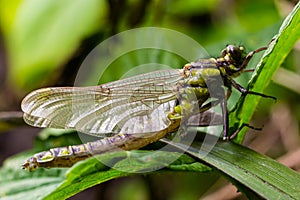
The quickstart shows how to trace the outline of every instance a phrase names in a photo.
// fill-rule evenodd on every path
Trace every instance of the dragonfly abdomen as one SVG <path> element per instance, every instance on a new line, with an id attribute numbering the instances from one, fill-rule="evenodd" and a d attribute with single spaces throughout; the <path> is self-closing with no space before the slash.
<path id="1" fill-rule="evenodd" d="M 114 136 L 105 138 L 91 142 L 83 144 L 64 147 L 53 148 L 47 151 L 41 152 L 36 154 L 30 158 L 26 160 L 22 166 L 24 170 L 33 171 L 39 167 L 51 168 L 56 167 L 70 167 L 79 161 L 83 160 L 96 154 L 99 154 L 107 152 L 116 151 L 121 149 L 125 150 L 129 150 L 138 149 L 158 140 L 166 135 L 166 134 L 177 130 L 180 124 L 180 119 L 170 119 L 172 122 L 169 127 L 158 132 L 146 134 L 123 134 L 121 133 Z"/>

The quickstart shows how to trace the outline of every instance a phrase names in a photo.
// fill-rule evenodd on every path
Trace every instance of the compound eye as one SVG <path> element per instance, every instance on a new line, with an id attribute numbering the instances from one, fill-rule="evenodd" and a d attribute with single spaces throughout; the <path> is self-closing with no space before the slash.
<path id="1" fill-rule="evenodd" d="M 239 47 L 233 45 L 229 45 L 227 48 L 228 50 L 228 52 L 231 56 L 234 61 L 240 61 L 242 59 L 243 49 L 242 49 Z"/>

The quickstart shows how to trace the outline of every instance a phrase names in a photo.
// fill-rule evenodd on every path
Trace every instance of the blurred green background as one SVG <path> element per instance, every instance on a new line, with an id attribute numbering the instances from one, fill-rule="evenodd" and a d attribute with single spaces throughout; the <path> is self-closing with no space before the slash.
<path id="1" fill-rule="evenodd" d="M 66 86 L 73 85 L 77 71 L 84 59 L 95 46 L 111 36 L 129 29 L 148 26 L 167 28 L 183 33 L 194 39 L 202 45 L 212 57 L 218 56 L 226 44 L 240 44 L 245 45 L 248 51 L 267 45 L 277 32 L 283 20 L 298 1 L 276 0 L 254 0 L 250 1 L 242 0 L 238 1 L 226 0 L 147 0 L 143 1 L 133 0 L 23 0 L 0 0 L 0 120 L 0 142 L 0 160 L 31 147 L 33 138 L 39 130 L 25 126 L 7 118 L 18 117 L 18 113 L 12 117 L 3 111 L 20 111 L 20 104 L 22 99 L 26 94 L 34 89 L 49 86 Z M 264 125 L 264 130 L 260 132 L 249 131 L 245 143 L 253 148 L 274 158 L 285 159 L 287 165 L 299 169 L 300 161 L 288 160 L 285 156 L 295 152 L 299 147 L 298 128 L 300 116 L 299 96 L 300 92 L 299 59 L 299 44 L 297 44 L 277 73 L 272 83 L 265 92 L 279 98 L 276 104 L 262 100 L 254 117 L 253 124 L 260 126 Z M 242 198 L 232 189 L 214 172 L 205 174 L 183 173 L 162 174 L 130 177 L 111 181 L 95 187 L 81 193 L 71 199 L 87 198 L 92 199 L 157 199 L 198 199 L 210 194 L 207 198 L 211 197 L 226 198 Z M 138 64 L 155 61 L 176 68 L 181 68 L 187 61 L 177 58 L 164 52 L 154 52 L 148 50 L 133 52 L 123 56 L 117 60 L 104 72 L 99 82 L 106 82 L 118 79 Z M 245 86 L 251 74 L 247 74 L 238 79 Z M 258 61 L 259 55 L 249 63 L 251 68 Z M 232 99 L 234 104 L 235 95 Z"/>

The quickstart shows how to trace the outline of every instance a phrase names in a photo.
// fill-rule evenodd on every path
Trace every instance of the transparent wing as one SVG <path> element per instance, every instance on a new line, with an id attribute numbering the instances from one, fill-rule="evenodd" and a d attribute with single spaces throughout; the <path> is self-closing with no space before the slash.
<path id="1" fill-rule="evenodd" d="M 29 125 L 40 127 L 65 128 L 75 129 L 84 133 L 100 136 L 104 134 L 118 133 L 121 132 L 130 134 L 155 132 L 163 129 L 169 126 L 170 122 L 167 117 L 167 113 L 172 111 L 176 104 L 177 83 L 182 77 L 179 70 L 161 70 L 127 78 L 113 82 L 97 86 L 85 87 L 68 87 L 46 88 L 34 91 L 25 97 L 22 102 L 22 109 L 24 113 L 24 119 Z"/>

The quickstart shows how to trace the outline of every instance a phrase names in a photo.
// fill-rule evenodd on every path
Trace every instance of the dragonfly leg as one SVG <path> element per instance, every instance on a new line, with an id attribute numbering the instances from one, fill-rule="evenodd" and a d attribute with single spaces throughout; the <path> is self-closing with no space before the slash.
<path id="1" fill-rule="evenodd" d="M 226 99 L 228 100 L 232 93 L 232 90 L 230 86 L 227 90 L 226 95 Z"/>
<path id="2" fill-rule="evenodd" d="M 262 47 L 253 51 L 249 52 L 246 57 L 241 66 L 240 67 L 241 70 L 245 68 L 247 67 L 245 66 L 247 66 L 249 62 L 252 58 L 254 55 L 255 54 L 262 51 L 266 50 L 268 47 L 267 45 L 266 47 Z"/>
<path id="3" fill-rule="evenodd" d="M 248 53 L 241 66 L 240 65 L 240 69 L 242 69 L 243 71 L 244 67 L 245 69 L 251 59 L 254 55 L 255 54 L 262 51 L 266 50 L 269 46 L 275 39 L 273 38 L 268 44 L 267 46 L 259 48 L 255 50 Z"/>
<path id="4" fill-rule="evenodd" d="M 244 123 L 230 136 L 229 140 L 231 140 L 235 138 L 241 130 L 245 127 L 252 128 L 250 129 L 261 131 L 262 129 L 263 128 L 258 128 L 250 125 L 246 123 Z"/>
<path id="5" fill-rule="evenodd" d="M 259 96 L 266 98 L 270 98 L 276 101 L 278 99 L 275 97 L 271 96 L 256 92 L 252 91 L 249 91 L 236 82 L 232 79 L 231 80 L 232 86 L 242 93 L 242 95 L 244 95 L 251 94 Z"/>
<path id="6" fill-rule="evenodd" d="M 228 134 L 229 132 L 229 128 L 228 115 L 227 102 L 225 98 L 221 100 L 221 104 L 220 102 L 223 118 L 223 140 L 229 140 Z"/>

